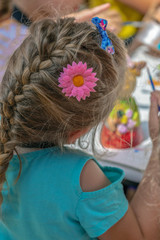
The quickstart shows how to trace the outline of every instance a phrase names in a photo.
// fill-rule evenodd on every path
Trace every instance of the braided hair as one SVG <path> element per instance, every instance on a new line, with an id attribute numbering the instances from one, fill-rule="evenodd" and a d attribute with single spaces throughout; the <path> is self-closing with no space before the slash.
<path id="1" fill-rule="evenodd" d="M 101 38 L 99 32 L 92 26 L 87 23 L 76 23 L 73 18 L 65 18 L 55 21 L 47 18 L 35 23 L 31 26 L 29 35 L 15 52 L 9 62 L 6 72 L 2 81 L 0 105 L 1 116 L 0 137 L 0 182 L 1 187 L 6 180 L 5 175 L 14 151 L 17 146 L 22 146 L 26 144 L 34 145 L 36 143 L 43 144 L 47 142 L 62 147 L 67 141 L 71 133 L 85 128 L 89 126 L 92 127 L 98 125 L 100 121 L 106 117 L 112 108 L 123 81 L 126 64 L 125 50 L 121 41 L 113 34 L 109 32 L 107 32 L 115 48 L 115 54 L 112 56 L 107 52 L 100 48 Z M 64 95 L 60 87 L 58 87 L 58 78 L 63 69 L 68 64 L 72 64 L 73 60 L 78 63 L 79 61 L 86 62 L 88 68 L 92 67 L 94 72 L 96 72 L 96 76 L 99 80 L 95 88 L 96 92 L 92 93 L 88 98 L 79 102 L 74 98 L 69 98 Z"/>

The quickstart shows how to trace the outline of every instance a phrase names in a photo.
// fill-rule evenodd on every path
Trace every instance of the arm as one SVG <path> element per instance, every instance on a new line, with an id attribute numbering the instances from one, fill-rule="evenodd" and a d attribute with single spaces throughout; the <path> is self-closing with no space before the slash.
<path id="1" fill-rule="evenodd" d="M 158 109 L 158 105 L 160 105 L 160 94 L 157 90 L 151 94 L 151 103 L 150 112 L 149 125 L 150 135 L 153 144 L 153 148 L 149 163 L 145 172 L 144 176 L 134 197 L 131 203 L 131 206 L 136 216 L 141 224 L 142 228 L 147 237 L 149 237 L 145 239 L 160 239 L 160 228 L 159 219 L 160 213 L 159 209 L 160 205 L 160 160 L 159 141 L 158 136 L 159 138 L 159 124 Z"/>
<path id="2" fill-rule="evenodd" d="M 78 12 L 72 13 L 66 16 L 70 17 L 74 17 L 75 18 L 77 22 L 89 21 L 94 17 L 107 10 L 110 6 L 110 4 L 106 3 L 108 4 L 103 4 L 99 6 L 89 9 L 85 9 Z"/>
<path id="3" fill-rule="evenodd" d="M 150 118 L 150 130 L 151 136 L 153 143 L 153 149 L 148 166 L 145 172 L 142 180 L 127 212 L 123 218 L 114 225 L 107 231 L 98 238 L 101 240 L 140 240 L 160 240 L 160 226 L 159 222 L 160 210 L 160 164 L 159 157 L 158 144 L 157 137 L 159 133 L 159 123 L 157 105 L 160 104 L 160 95 L 158 92 L 154 92 L 151 99 Z M 103 173 L 99 169 L 97 165 L 90 160 L 84 167 L 82 171 L 81 178 L 81 186 L 83 191 L 94 191 L 98 189 L 106 186 L 110 184 Z M 93 185 L 90 188 L 90 183 Z"/>
<path id="4" fill-rule="evenodd" d="M 43 13 L 47 12 L 49 16 L 50 13 L 54 14 L 56 13 L 55 9 L 59 11 L 60 11 L 61 14 L 65 14 L 65 7 L 64 9 L 61 7 L 69 5 L 68 10 L 72 10 L 71 9 L 74 11 L 74 8 L 79 6 L 82 1 L 81 0 L 77 1 L 70 1 L 68 0 L 68 2 L 65 0 L 58 1 L 54 0 L 46 0 L 44 3 L 44 0 L 37 0 L 33 1 L 29 0 L 28 1 L 24 0 L 13 0 L 13 3 L 24 12 L 27 16 L 31 18 L 36 17 L 42 7 L 44 11 Z M 106 3 L 99 6 L 95 7 L 91 9 L 85 9 L 78 12 L 73 12 L 73 13 L 66 15 L 69 17 L 73 17 L 75 18 L 77 22 L 88 21 L 90 21 L 92 18 L 93 17 L 102 12 L 107 10 L 110 6 L 111 5 Z M 53 11 L 53 7 L 54 5 L 54 9 Z"/>
<path id="5" fill-rule="evenodd" d="M 154 1 L 148 0 L 133 0 L 135 1 L 129 0 L 118 0 L 118 1 L 123 3 L 131 7 L 144 14 L 147 12 L 150 6 L 153 2 Z M 160 0 L 158 0 L 156 1 L 160 3 Z"/>

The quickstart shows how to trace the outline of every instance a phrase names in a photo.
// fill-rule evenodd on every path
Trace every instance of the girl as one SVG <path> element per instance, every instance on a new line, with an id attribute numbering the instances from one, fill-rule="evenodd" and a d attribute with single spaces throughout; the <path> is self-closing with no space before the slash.
<path id="1" fill-rule="evenodd" d="M 78 138 L 97 125 L 109 114 L 123 82 L 126 58 L 126 53 L 120 40 L 110 32 L 98 31 L 99 27 L 92 26 L 86 23 L 77 23 L 72 18 L 55 20 L 46 19 L 31 25 L 30 34 L 22 44 L 15 52 L 11 58 L 2 83 L 1 92 L 0 167 L 1 201 L 0 239 L 6 240 L 53 239 L 58 240 L 71 239 L 76 240 L 81 239 L 144 240 L 159 239 L 158 213 L 155 205 L 159 198 L 159 181 L 154 184 L 156 191 L 152 193 L 152 206 L 150 202 L 151 182 L 142 182 L 129 207 L 123 192 L 121 182 L 124 175 L 122 170 L 115 168 L 101 168 L 94 158 L 79 151 L 68 149 L 64 144 L 72 143 Z M 160 99 L 159 95 L 155 92 L 152 101 L 152 120 L 155 124 L 153 138 L 157 135 L 158 123 L 157 110 L 157 103 Z M 155 141 L 149 166 L 146 175 L 150 178 L 147 174 L 151 169 L 154 161 L 155 167 L 154 177 L 158 176 L 159 167 L 156 153 L 157 141 Z M 106 41 L 115 47 L 107 47 L 107 51 L 101 48 L 100 45 L 104 48 Z M 101 21 L 101 29 L 105 29 L 106 22 Z"/>

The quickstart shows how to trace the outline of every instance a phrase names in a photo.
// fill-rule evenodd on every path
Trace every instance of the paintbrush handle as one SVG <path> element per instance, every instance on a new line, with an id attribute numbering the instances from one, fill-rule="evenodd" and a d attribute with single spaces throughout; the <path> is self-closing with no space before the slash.
<path id="1" fill-rule="evenodd" d="M 154 85 L 152 77 L 149 69 L 147 65 L 147 71 L 149 78 L 153 91 L 155 91 L 156 90 Z M 160 113 L 160 106 L 158 104 L 158 110 Z"/>
<path id="2" fill-rule="evenodd" d="M 150 82 L 152 87 L 153 91 L 155 91 L 155 87 L 153 81 L 149 68 L 147 66 L 147 71 Z"/>

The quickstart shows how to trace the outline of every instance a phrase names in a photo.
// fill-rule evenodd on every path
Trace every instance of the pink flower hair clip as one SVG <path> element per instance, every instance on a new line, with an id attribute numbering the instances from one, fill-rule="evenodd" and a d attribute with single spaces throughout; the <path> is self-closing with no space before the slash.
<path id="1" fill-rule="evenodd" d="M 68 97 L 76 97 L 79 102 L 82 98 L 83 100 L 87 99 L 85 98 L 90 96 L 90 92 L 95 92 L 95 91 L 94 87 L 97 85 L 96 83 L 99 79 L 95 77 L 96 75 L 96 73 L 92 72 L 93 70 L 93 68 L 88 68 L 87 70 L 87 64 L 85 63 L 79 62 L 78 64 L 74 62 L 70 65 L 68 64 L 66 68 L 63 68 L 63 72 L 60 73 L 60 76 L 58 80 L 60 84 L 58 86 L 62 88 L 62 92 Z"/>

